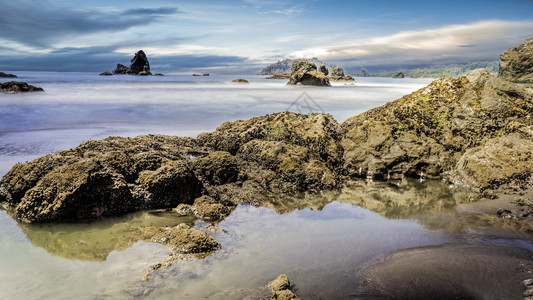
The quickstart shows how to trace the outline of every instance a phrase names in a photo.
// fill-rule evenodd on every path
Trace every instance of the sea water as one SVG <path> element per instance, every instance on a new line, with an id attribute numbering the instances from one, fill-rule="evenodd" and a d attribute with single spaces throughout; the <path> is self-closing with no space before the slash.
<path id="1" fill-rule="evenodd" d="M 171 267 L 154 272 L 148 281 L 140 280 L 151 264 L 164 261 L 169 252 L 164 246 L 143 241 L 135 233 L 135 228 L 148 225 L 173 226 L 182 221 L 172 217 L 142 212 L 96 221 L 71 224 L 22 224 L 11 218 L 7 211 L 0 210 L 0 299 L 202 299 L 208 297 L 216 299 L 238 298 L 236 291 L 264 285 L 281 273 L 289 274 L 300 297 L 325 299 L 348 298 L 357 290 L 357 273 L 379 256 L 394 250 L 466 240 L 470 242 L 515 245 L 533 248 L 522 233 L 487 232 L 488 228 L 465 222 L 459 230 L 453 209 L 454 204 L 469 201 L 469 196 L 453 191 L 440 182 L 409 183 L 404 187 L 389 187 L 370 182 L 362 188 L 349 188 L 337 194 L 318 194 L 312 202 L 295 199 L 293 208 L 240 206 L 211 233 L 222 245 L 221 249 L 204 259 L 176 261 Z M 13 164 L 72 147 L 88 139 L 98 139 L 113 135 L 132 136 L 143 134 L 164 134 L 195 137 L 200 132 L 213 130 L 224 122 L 288 110 L 299 112 L 329 112 L 338 122 L 421 88 L 432 80 L 425 79 L 356 78 L 356 83 L 338 83 L 326 88 L 285 85 L 286 80 L 269 80 L 261 76 L 203 76 L 175 75 L 140 77 L 136 76 L 101 76 L 85 73 L 17 72 L 18 79 L 43 88 L 45 92 L 21 94 L 0 94 L 0 175 L 5 174 Z M 379 204 L 398 198 L 406 199 L 407 207 L 380 207 Z M 246 78 L 250 84 L 231 83 L 234 78 Z M 206 224 L 198 221 L 194 226 L 202 230 Z M 424 207 L 425 202 L 438 204 Z"/>

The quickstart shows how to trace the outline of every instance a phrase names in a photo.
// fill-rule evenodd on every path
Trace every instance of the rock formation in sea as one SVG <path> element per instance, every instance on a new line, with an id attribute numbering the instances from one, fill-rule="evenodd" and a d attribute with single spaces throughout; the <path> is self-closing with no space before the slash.
<path id="1" fill-rule="evenodd" d="M 249 83 L 249 82 L 248 80 L 239 78 L 240 79 L 235 79 L 231 81 L 234 83 Z"/>
<path id="2" fill-rule="evenodd" d="M 346 76 L 344 73 L 344 69 L 336 65 L 335 65 L 331 70 L 329 73 L 328 78 L 331 81 L 354 81 L 354 78 L 351 76 Z"/>
<path id="3" fill-rule="evenodd" d="M 393 74 L 393 78 L 405 78 L 405 76 L 403 72 L 398 72 L 400 73 L 396 73 L 394 76 Z"/>
<path id="4" fill-rule="evenodd" d="M 29 92 L 44 91 L 41 87 L 37 87 L 32 85 L 30 85 L 25 82 L 9 81 L 11 82 L 8 82 L 0 83 L 0 92 L 14 93 L 25 92 Z"/>
<path id="5" fill-rule="evenodd" d="M 0 72 L 0 78 L 17 78 L 17 76 L 13 74 L 3 73 L 5 72 Z"/>
<path id="6" fill-rule="evenodd" d="M 105 76 L 109 76 L 114 75 L 110 72 L 106 71 L 107 72 L 103 72 L 98 75 Z"/>
<path id="7" fill-rule="evenodd" d="M 523 43 L 513 48 L 508 49 L 501 53 L 500 58 L 499 77 L 512 82 L 523 83 L 533 83 L 533 36 L 523 41 Z"/>
<path id="8" fill-rule="evenodd" d="M 347 179 L 401 180 L 406 177 L 443 179 L 461 185 L 465 185 L 483 192 L 508 185 L 520 190 L 533 187 L 533 94 L 525 88 L 492 76 L 485 70 L 476 70 L 466 77 L 438 79 L 427 86 L 397 100 L 353 117 L 339 125 L 329 114 L 300 114 L 285 112 L 221 124 L 214 132 L 202 133 L 196 139 L 154 135 L 131 138 L 112 137 L 97 141 L 88 141 L 75 148 L 43 156 L 29 162 L 15 165 L 0 181 L 0 200 L 14 207 L 15 216 L 26 222 L 45 222 L 116 215 L 141 209 L 182 207 L 182 211 L 194 213 L 199 218 L 211 219 L 226 215 L 239 203 L 260 205 L 269 195 L 338 188 Z M 316 66 L 305 61 L 298 61 L 294 65 L 295 74 L 316 73 Z"/>
<path id="9" fill-rule="evenodd" d="M 331 86 L 328 77 L 322 73 L 317 71 L 317 66 L 307 60 L 303 59 L 298 59 L 293 62 L 291 69 L 290 81 L 286 84 L 291 85 L 303 85 L 326 86 Z"/>
<path id="10" fill-rule="evenodd" d="M 360 77 L 370 77 L 370 75 L 368 71 L 364 68 L 362 68 L 360 72 Z"/>
<path id="11" fill-rule="evenodd" d="M 128 67 L 126 67 L 126 66 L 119 63 L 113 72 L 113 74 L 127 74 Z"/>
<path id="12" fill-rule="evenodd" d="M 131 63 L 129 67 L 127 67 L 121 64 L 117 64 L 117 66 L 113 72 L 113 74 L 118 74 L 141 75 L 152 75 L 150 68 L 149 62 L 147 57 L 143 50 L 139 50 L 130 61 Z"/>

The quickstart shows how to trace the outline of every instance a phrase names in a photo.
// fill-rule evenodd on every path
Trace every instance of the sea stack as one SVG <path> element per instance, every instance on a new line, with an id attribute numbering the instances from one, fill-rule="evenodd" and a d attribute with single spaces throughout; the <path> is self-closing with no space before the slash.
<path id="1" fill-rule="evenodd" d="M 326 86 L 331 86 L 328 77 L 322 73 L 317 71 L 317 66 L 310 62 L 305 59 L 298 59 L 293 62 L 291 69 L 290 81 L 286 84 L 291 85 L 303 85 Z"/>
<path id="2" fill-rule="evenodd" d="M 117 74 L 140 75 L 152 75 L 150 68 L 149 62 L 147 57 L 143 50 L 139 50 L 131 60 L 131 63 L 129 67 L 118 63 L 116 68 L 113 72 L 113 74 Z"/>

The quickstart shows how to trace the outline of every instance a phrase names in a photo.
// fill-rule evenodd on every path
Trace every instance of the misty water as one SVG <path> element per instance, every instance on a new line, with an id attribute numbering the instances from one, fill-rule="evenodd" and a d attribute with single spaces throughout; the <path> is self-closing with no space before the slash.
<path id="1" fill-rule="evenodd" d="M 398 183 L 365 182 L 349 184 L 341 190 L 274 200 L 261 207 L 241 205 L 210 234 L 223 245 L 221 249 L 204 259 L 177 260 L 172 266 L 158 270 L 146 281 L 140 280 L 151 265 L 163 261 L 170 252 L 165 246 L 144 240 L 137 228 L 145 226 L 174 226 L 184 221 L 204 231 L 207 224 L 177 217 L 166 212 L 139 212 L 120 217 L 75 223 L 27 225 L 12 219 L 8 210 L 0 210 L 0 299 L 238 299 L 285 272 L 294 284 L 295 292 L 305 299 L 348 299 L 358 292 L 357 273 L 382 255 L 399 249 L 456 242 L 524 247 L 533 250 L 529 228 L 520 228 L 500 219 L 457 213 L 456 204 L 472 202 L 470 191 L 450 187 L 443 182 L 425 181 L 407 181 Z M 329 88 L 285 86 L 285 80 L 268 80 L 260 76 L 222 76 L 194 77 L 187 75 L 169 75 L 161 77 L 110 76 L 82 73 L 17 72 L 19 79 L 44 88 L 44 93 L 18 94 L 0 94 L 0 175 L 5 174 L 13 164 L 75 146 L 88 139 L 98 139 L 113 135 L 130 136 L 153 133 L 195 137 L 200 132 L 213 130 L 222 123 L 286 110 L 298 99 L 307 99 L 309 106 L 300 100 L 290 110 L 304 112 L 321 110 L 332 115 L 340 122 L 351 116 L 398 98 L 426 85 L 430 79 L 357 78 L 354 84 L 337 84 Z M 245 78 L 251 82 L 247 85 L 231 83 L 234 78 Z"/>

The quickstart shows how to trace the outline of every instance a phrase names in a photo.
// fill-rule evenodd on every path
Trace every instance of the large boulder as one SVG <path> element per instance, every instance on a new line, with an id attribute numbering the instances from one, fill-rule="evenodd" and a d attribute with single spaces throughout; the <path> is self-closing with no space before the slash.
<path id="1" fill-rule="evenodd" d="M 506 50 L 500 55 L 499 76 L 503 79 L 513 82 L 526 83 L 533 83 L 533 36 L 523 41 L 523 43 L 518 46 Z"/>
<path id="2" fill-rule="evenodd" d="M 150 208 L 174 207 L 181 203 L 190 203 L 201 194 L 202 184 L 193 171 L 191 155 L 198 152 L 195 141 L 189 138 L 166 137 L 157 135 L 132 138 L 111 137 L 98 141 L 88 141 L 73 149 L 67 150 L 41 157 L 29 162 L 15 165 L 0 181 L 0 202 L 8 202 L 15 206 L 15 216 L 27 222 L 42 222 L 92 218 L 122 214 L 127 212 Z"/>
<path id="3" fill-rule="evenodd" d="M 8 82 L 0 83 L 0 92 L 14 93 L 25 92 L 29 92 L 44 91 L 42 88 L 31 85 L 30 85 L 25 82 L 9 81 L 11 82 Z"/>
<path id="4" fill-rule="evenodd" d="M 304 59 L 298 59 L 293 62 L 291 69 L 290 81 L 286 84 L 291 85 L 303 85 L 326 86 L 331 86 L 328 78 L 322 73 L 317 71 L 316 65 Z"/>
<path id="5" fill-rule="evenodd" d="M 533 123 L 530 117 L 533 106 L 533 95 L 524 88 L 498 78 L 494 78 L 485 70 L 479 69 L 474 71 L 467 77 L 438 79 L 426 87 L 402 98 L 348 119 L 342 124 L 347 131 L 342 143 L 344 150 L 344 169 L 350 176 L 378 178 L 427 177 L 431 178 L 454 177 L 464 183 L 472 183 L 473 187 L 484 189 L 496 180 L 505 181 L 500 176 L 507 178 L 519 172 L 530 172 L 526 166 L 532 164 L 528 150 L 527 135 Z M 488 172 L 498 170 L 498 174 L 486 179 L 481 179 L 478 174 L 471 175 L 482 170 Z M 471 170 L 483 157 L 487 160 L 499 158 L 482 168 Z M 510 143 L 517 145 L 504 147 Z M 503 139 L 498 136 L 509 136 Z"/>

